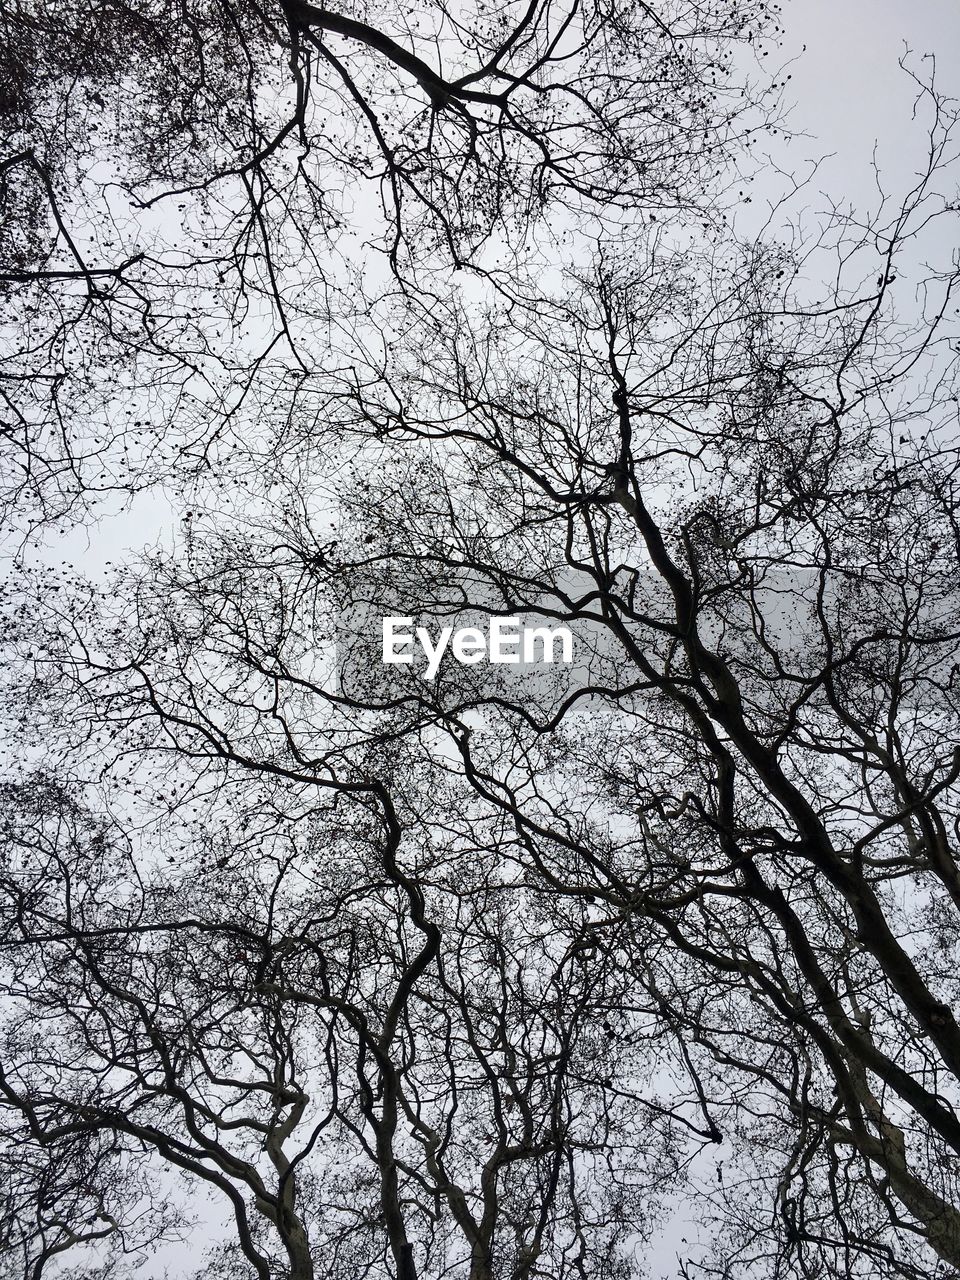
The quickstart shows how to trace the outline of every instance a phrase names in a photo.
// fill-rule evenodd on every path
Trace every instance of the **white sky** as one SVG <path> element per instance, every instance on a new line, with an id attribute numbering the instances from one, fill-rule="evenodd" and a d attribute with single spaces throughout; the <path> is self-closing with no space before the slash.
<path id="1" fill-rule="evenodd" d="M 938 75 L 943 90 L 960 98 L 960 6 L 955 0 L 786 0 L 784 18 L 787 31 L 785 58 L 805 51 L 791 68 L 790 95 L 796 104 L 789 122 L 793 129 L 811 136 L 791 141 L 781 161 L 787 169 L 804 158 L 834 154 L 822 167 L 815 188 L 830 190 L 839 203 L 874 204 L 877 197 L 870 166 L 874 142 L 879 144 L 878 159 L 893 191 L 907 183 L 923 159 L 924 129 L 910 120 L 915 89 L 896 64 L 907 45 L 918 55 L 936 51 Z M 146 539 L 176 522 L 160 495 L 145 499 L 134 517 L 113 522 L 86 546 L 82 531 L 64 540 L 73 554 L 87 555 L 86 569 L 111 556 L 110 533 L 129 545 L 136 529 Z M 695 1206 L 689 1206 L 666 1227 L 651 1261 L 653 1278 L 675 1280 L 678 1237 L 696 1238 Z M 162 1259 L 171 1266 L 171 1278 L 178 1277 L 177 1249 Z M 704 1161 L 705 1181 L 713 1181 L 713 1155 Z M 189 1249 L 189 1266 L 196 1263 L 195 1250 Z"/>
<path id="2" fill-rule="evenodd" d="M 913 171 L 924 134 L 910 121 L 914 90 L 896 63 L 907 47 L 916 55 L 935 54 L 938 79 L 944 91 L 960 98 L 960 7 L 955 0 L 788 0 L 785 9 L 788 53 L 807 48 L 792 70 L 791 92 L 797 103 L 792 119 L 793 127 L 810 133 L 823 145 L 812 149 L 814 153 L 836 152 L 836 158 L 824 167 L 823 175 L 855 201 L 860 192 L 868 198 L 874 191 L 869 165 L 874 140 L 878 142 L 881 166 L 893 176 L 906 177 Z"/>

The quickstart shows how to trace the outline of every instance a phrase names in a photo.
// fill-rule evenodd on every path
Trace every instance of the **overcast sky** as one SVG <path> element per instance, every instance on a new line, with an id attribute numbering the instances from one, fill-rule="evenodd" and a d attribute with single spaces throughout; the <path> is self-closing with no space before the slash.
<path id="1" fill-rule="evenodd" d="M 936 56 L 937 76 L 945 92 L 960 98 L 960 5 L 956 0 L 788 0 L 784 7 L 788 54 L 807 47 L 792 70 L 790 88 L 796 103 L 791 122 L 795 128 L 813 134 L 821 143 L 818 153 L 837 152 L 836 159 L 824 167 L 824 176 L 838 182 L 855 200 L 858 188 L 869 197 L 872 187 L 869 164 L 874 141 L 879 142 L 879 158 L 884 168 L 902 175 L 914 171 L 923 134 L 910 120 L 915 90 L 898 67 L 898 59 L 908 46 L 916 57 L 929 52 Z"/>
<path id="2" fill-rule="evenodd" d="M 898 59 L 908 45 L 914 52 L 918 69 L 922 53 L 936 53 L 939 82 L 944 91 L 960 98 L 960 8 L 959 0 L 787 0 L 783 10 L 787 35 L 784 57 L 800 55 L 791 69 L 790 95 L 796 104 L 789 122 L 795 130 L 811 136 L 791 142 L 784 162 L 835 153 L 822 167 L 816 186 L 830 191 L 841 203 L 870 204 L 877 198 L 870 167 L 874 142 L 879 143 L 878 158 L 892 190 L 900 190 L 923 160 L 924 127 L 910 121 L 915 89 L 898 67 Z M 690 1206 L 673 1222 L 658 1243 L 653 1274 L 674 1280 L 679 1236 L 695 1234 L 695 1206 Z M 132 527 L 154 537 L 158 528 L 170 522 L 161 494 L 143 499 Z M 66 539 L 71 554 L 84 549 L 85 536 L 81 531 Z M 92 562 L 114 550 L 94 538 Z M 177 1275 L 178 1250 L 170 1251 L 172 1275 Z M 124 541 L 132 540 L 130 521 L 122 523 Z"/>

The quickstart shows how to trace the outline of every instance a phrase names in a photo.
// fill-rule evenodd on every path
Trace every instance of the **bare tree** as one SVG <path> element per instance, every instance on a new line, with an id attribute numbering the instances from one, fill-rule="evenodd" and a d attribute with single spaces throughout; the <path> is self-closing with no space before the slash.
<path id="1" fill-rule="evenodd" d="M 762 126 L 774 110 L 775 88 L 748 93 L 733 70 L 732 49 L 775 39 L 780 28 L 760 0 L 609 4 L 426 5 L 403 13 L 375 6 L 347 13 L 302 3 L 146 3 L 120 7 L 5 3 L 0 194 L 4 213 L 0 263 L 4 316 L 22 326 L 5 355 L 3 431 L 13 449 L 8 494 L 36 520 L 60 519 L 78 507 L 216 464 L 235 435 L 250 431 L 260 406 L 311 374 L 328 356 L 322 337 L 331 314 L 350 313 L 370 259 L 381 258 L 405 281 L 439 266 L 494 268 L 487 244 L 506 250 L 501 275 L 545 208 L 589 209 L 605 218 L 636 205 L 667 211 L 706 205 L 725 159 L 745 134 Z"/>
<path id="2" fill-rule="evenodd" d="M 64 1255 L 114 1275 L 189 1226 L 184 1188 L 205 1188 L 224 1234 L 200 1275 L 628 1278 L 675 1195 L 697 1202 L 712 1235 L 680 1256 L 680 1275 L 775 1277 L 960 1274 L 957 974 L 957 645 L 956 260 L 924 268 L 925 238 L 958 208 L 948 191 L 954 110 L 931 85 L 917 85 L 932 120 L 927 161 L 912 191 L 864 219 L 833 211 L 812 235 L 780 216 L 753 242 L 688 220 L 736 121 L 704 103 L 720 40 L 749 37 L 763 7 L 683 5 L 586 12 L 533 5 L 513 18 L 430 9 L 399 38 L 382 17 L 290 8 L 106 15 L 100 45 L 29 42 L 33 113 L 52 150 L 22 149 L 3 170 L 6 197 L 31 212 L 8 283 L 28 288 L 37 319 L 15 375 L 63 428 L 63 448 L 36 434 L 38 406 L 21 412 L 30 481 L 47 467 L 68 506 L 91 477 L 76 448 L 74 420 L 110 426 L 123 389 L 159 452 L 130 461 L 131 485 L 164 479 L 187 497 L 179 550 L 156 551 L 103 586 L 74 571 L 32 571 L 4 602 L 13 675 L 5 711 L 30 765 L 5 795 L 3 1116 L 8 1138 L 10 1272 L 39 1277 Z M 77 248 L 67 211 L 90 190 L 68 173 L 66 68 L 93 94 L 121 62 L 151 67 L 131 109 L 142 133 L 142 169 L 128 169 L 121 192 L 145 211 L 160 195 L 209 212 L 209 256 L 118 258 L 96 271 Z M 578 661 L 548 670 L 380 664 L 379 619 L 390 613 L 424 623 L 520 616 L 575 629 Z M 330 237 L 345 216 L 329 180 L 383 180 L 382 248 L 395 276 L 366 288 L 337 265 Z M 560 268 L 525 248 L 536 217 L 579 248 Z M 210 335 L 244 313 L 249 346 L 225 358 Z M 74 382 L 51 369 L 66 350 L 78 353 Z"/>
<path id="3" fill-rule="evenodd" d="M 11 1185 L 41 1205 L 36 1224 L 15 1205 L 19 1236 L 7 1246 L 25 1259 L 24 1274 L 40 1276 L 53 1253 L 107 1239 L 110 1274 L 188 1226 L 182 1186 L 206 1187 L 235 1223 L 226 1246 L 204 1274 L 363 1276 L 389 1259 L 400 1278 L 459 1269 L 478 1280 L 501 1274 L 525 1278 L 547 1264 L 559 1275 L 622 1274 L 617 1252 L 627 1233 L 643 1235 L 651 1201 L 677 1180 L 678 1156 L 649 1124 L 627 1031 L 639 1023 L 612 957 L 587 964 L 595 950 L 579 911 L 569 920 L 543 914 L 526 885 L 504 878 L 490 850 L 479 850 L 469 877 L 456 857 L 424 848 L 409 873 L 401 868 L 399 818 L 383 791 L 375 810 L 344 787 L 331 808 L 318 808 L 314 786 L 267 791 L 228 835 L 196 835 L 194 848 L 172 841 L 153 867 L 115 827 L 79 807 L 57 784 L 42 779 L 9 795 L 3 944 L 11 1009 L 5 1043 L 2 1102 L 9 1126 Z M 53 1188 L 37 1171 L 53 1155 Z"/>
<path id="4" fill-rule="evenodd" d="M 417 357 L 344 387 L 342 426 L 412 459 L 363 483 L 348 501 L 359 525 L 374 530 L 367 575 L 402 560 L 411 586 L 392 612 L 413 614 L 451 569 L 485 585 L 472 602 L 483 611 L 581 620 L 592 652 L 584 678 L 558 697 L 553 687 L 494 694 L 452 667 L 421 695 L 456 743 L 463 776 L 514 825 L 523 865 L 538 872 L 546 892 L 599 899 L 643 922 L 635 976 L 711 1077 L 705 1096 L 746 1145 L 718 1196 L 724 1203 L 725 1242 L 709 1274 L 929 1274 L 924 1244 L 954 1269 L 959 1265 L 953 931 L 956 896 L 956 462 L 955 262 L 920 283 L 921 313 L 894 309 L 899 274 L 911 279 L 913 240 L 956 206 L 937 192 L 936 173 L 948 155 L 952 110 L 932 92 L 929 165 L 903 203 L 862 228 L 837 214 L 815 246 L 745 246 L 696 260 L 653 241 L 639 262 L 599 257 L 574 301 L 475 322 L 465 311 L 431 312 L 417 329 Z M 840 280 L 822 301 L 802 297 L 813 254 L 827 248 L 844 264 Z"/>

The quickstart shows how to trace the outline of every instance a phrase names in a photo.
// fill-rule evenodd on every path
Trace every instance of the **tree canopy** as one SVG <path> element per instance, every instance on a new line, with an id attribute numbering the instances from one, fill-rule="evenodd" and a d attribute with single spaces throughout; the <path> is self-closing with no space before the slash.
<path id="1" fill-rule="evenodd" d="M 957 215 L 954 105 L 907 60 L 927 138 L 912 185 L 863 212 L 837 202 L 814 219 L 790 181 L 749 236 L 732 215 L 757 170 L 754 140 L 781 134 L 780 7 L 751 1 L 319 8 L 312 4 L 4 4 L 4 150 L 0 159 L 3 437 L 13 568 L 3 587 L 5 758 L 0 856 L 0 1161 L 4 1174 L 0 1275 L 90 1280 L 148 1272 L 211 1279 L 630 1280 L 666 1248 L 679 1278 L 960 1276 L 958 640 L 957 258 L 931 259 Z M 379 648 L 386 615 L 428 626 L 515 617 L 575 634 L 573 664 L 385 666 Z M 83 544 L 154 503 L 177 530 L 100 568 Z"/>

